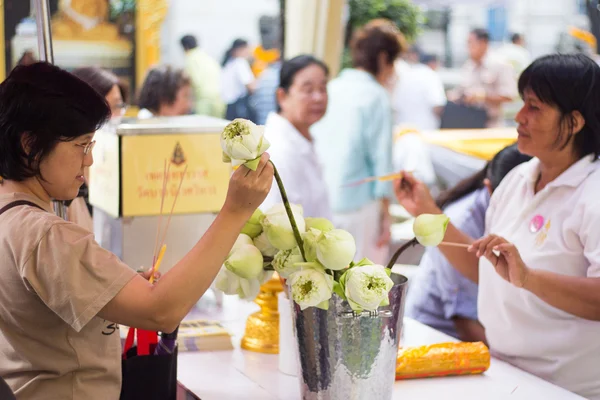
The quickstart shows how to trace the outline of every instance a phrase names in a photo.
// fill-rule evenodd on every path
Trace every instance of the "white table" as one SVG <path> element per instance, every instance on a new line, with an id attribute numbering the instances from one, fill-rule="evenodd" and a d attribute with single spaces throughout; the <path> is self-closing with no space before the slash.
<path id="1" fill-rule="evenodd" d="M 179 353 L 178 380 L 190 391 L 203 400 L 300 400 L 300 394 L 298 378 L 282 374 L 278 369 L 278 356 L 251 352 L 239 349 L 239 342 L 242 335 L 246 317 L 259 308 L 251 303 L 241 303 L 228 295 L 225 300 L 225 306 L 222 312 L 214 311 L 196 313 L 193 318 L 207 318 L 221 320 L 234 334 L 234 351 Z M 394 399 L 411 400 L 445 399 L 476 400 L 515 399 L 574 400 L 583 398 L 514 367 L 504 362 L 493 358 L 489 370 L 482 375 L 436 378 L 396 381 L 394 391 Z M 413 346 L 452 341 L 456 340 L 442 333 L 413 320 L 406 318 L 404 324 L 402 346 Z"/>

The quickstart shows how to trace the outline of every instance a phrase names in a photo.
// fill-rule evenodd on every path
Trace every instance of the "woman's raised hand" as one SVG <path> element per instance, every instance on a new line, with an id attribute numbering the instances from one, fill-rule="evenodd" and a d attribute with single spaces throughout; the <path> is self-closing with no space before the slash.
<path id="1" fill-rule="evenodd" d="M 262 155 L 257 168 L 253 171 L 242 165 L 232 174 L 225 203 L 222 209 L 237 213 L 241 213 L 249 217 L 262 203 L 270 191 L 273 181 L 274 171 L 273 166 L 269 161 L 269 154 L 265 152 Z"/>
<path id="2" fill-rule="evenodd" d="M 403 171 L 401 179 L 394 181 L 394 189 L 397 200 L 412 216 L 418 216 L 425 213 L 435 214 L 442 212 L 437 206 L 429 190 L 425 184 L 417 179 L 409 172 Z"/>

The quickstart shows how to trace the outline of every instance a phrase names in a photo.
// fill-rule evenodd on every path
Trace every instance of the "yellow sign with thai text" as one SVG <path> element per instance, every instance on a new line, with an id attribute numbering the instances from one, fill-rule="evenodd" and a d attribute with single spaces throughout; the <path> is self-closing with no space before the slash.
<path id="1" fill-rule="evenodd" d="M 122 216 L 150 216 L 159 215 L 163 189 L 165 159 L 168 166 L 167 182 L 163 208 L 163 213 L 168 214 L 172 207 L 183 175 L 183 181 L 174 210 L 174 214 L 193 214 L 220 211 L 225 199 L 231 170 L 231 165 L 222 162 L 219 134 L 186 134 L 122 136 Z"/>

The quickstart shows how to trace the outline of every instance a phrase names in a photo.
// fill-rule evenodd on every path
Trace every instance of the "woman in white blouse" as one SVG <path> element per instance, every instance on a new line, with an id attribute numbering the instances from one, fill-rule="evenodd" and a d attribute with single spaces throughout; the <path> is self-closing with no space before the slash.
<path id="1" fill-rule="evenodd" d="M 446 246 L 438 247 L 451 264 L 466 277 L 479 283 L 478 314 L 493 354 L 521 368 L 589 399 L 600 400 L 600 209 L 598 202 L 600 195 L 600 112 L 600 67 L 589 57 L 580 54 L 545 56 L 533 62 L 520 76 L 518 87 L 525 104 L 516 116 L 519 152 L 535 157 L 511 171 L 492 195 L 486 217 L 484 238 L 473 240 L 450 223 L 444 240 L 471 245 L 468 250 Z M 398 200 L 411 214 L 440 213 L 425 186 L 410 176 L 395 185 Z"/>
<path id="2" fill-rule="evenodd" d="M 305 217 L 319 217 L 332 218 L 325 183 L 322 176 L 320 163 L 315 152 L 310 127 L 325 115 L 328 100 L 327 93 L 328 69 L 323 62 L 309 55 L 300 55 L 282 63 L 279 86 L 276 92 L 278 112 L 269 114 L 265 126 L 265 134 L 271 145 L 268 151 L 282 178 L 290 202 L 302 205 Z M 264 210 L 282 201 L 277 186 L 273 185 L 269 194 L 261 207 Z"/>

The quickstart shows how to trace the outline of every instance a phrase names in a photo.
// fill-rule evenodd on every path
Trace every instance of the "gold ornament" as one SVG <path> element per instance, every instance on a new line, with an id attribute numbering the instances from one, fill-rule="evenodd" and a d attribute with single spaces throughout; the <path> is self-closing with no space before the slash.
<path id="1" fill-rule="evenodd" d="M 283 291 L 283 286 L 278 275 L 274 274 L 273 278 L 261 286 L 260 292 L 254 302 L 260 306 L 261 310 L 249 316 L 247 320 L 244 337 L 242 338 L 241 347 L 246 350 L 262 353 L 275 354 L 279 354 L 279 330 L 278 293 Z"/>

